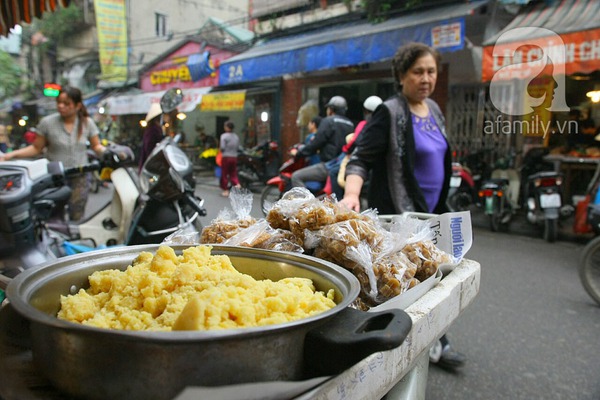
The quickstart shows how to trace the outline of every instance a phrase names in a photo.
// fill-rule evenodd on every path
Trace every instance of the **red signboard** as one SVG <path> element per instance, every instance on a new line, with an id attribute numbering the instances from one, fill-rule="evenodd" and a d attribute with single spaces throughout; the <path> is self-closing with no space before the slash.
<path id="1" fill-rule="evenodd" d="M 154 92 L 171 88 L 176 87 L 183 89 L 189 88 L 208 87 L 218 86 L 218 67 L 220 62 L 234 55 L 234 53 L 210 46 L 203 48 L 200 43 L 191 41 L 186 43 L 176 50 L 152 66 L 150 70 L 144 72 L 141 76 L 140 88 L 146 92 Z M 201 50 L 210 52 L 210 57 L 211 67 L 215 69 L 214 73 L 194 82 L 187 64 L 189 57 L 194 54 L 200 54 Z"/>
<path id="2" fill-rule="evenodd" d="M 553 37 L 529 38 L 524 37 L 521 42 L 505 43 L 484 47 L 483 60 L 482 81 L 490 81 L 493 77 L 498 80 L 523 79 L 544 73 L 549 74 L 555 73 L 570 75 L 576 73 L 590 73 L 600 69 L 600 29 L 582 31 L 557 35 Z"/>

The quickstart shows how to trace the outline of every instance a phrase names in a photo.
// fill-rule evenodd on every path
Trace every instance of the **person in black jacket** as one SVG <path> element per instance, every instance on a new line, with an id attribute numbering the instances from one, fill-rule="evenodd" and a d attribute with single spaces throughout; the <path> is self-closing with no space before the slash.
<path id="1" fill-rule="evenodd" d="M 327 115 L 321 122 L 314 138 L 311 142 L 303 147 L 297 152 L 296 157 L 308 157 L 318 152 L 321 162 L 298 170 L 293 173 L 291 177 L 291 183 L 292 187 L 305 187 L 304 182 L 311 181 L 326 182 L 329 172 L 326 163 L 337 158 L 346 142 L 346 136 L 354 131 L 354 125 L 345 115 L 347 108 L 347 101 L 341 96 L 333 96 L 325 106 Z"/>

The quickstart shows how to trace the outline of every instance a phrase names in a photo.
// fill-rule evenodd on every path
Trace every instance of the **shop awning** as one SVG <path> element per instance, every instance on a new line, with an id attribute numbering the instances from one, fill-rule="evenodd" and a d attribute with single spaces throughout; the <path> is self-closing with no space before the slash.
<path id="1" fill-rule="evenodd" d="M 532 71 L 539 71 L 544 56 L 551 61 L 555 73 L 563 73 L 568 75 L 576 73 L 589 73 L 600 69 L 600 0 L 559 0 L 552 3 L 542 2 L 528 5 L 498 34 L 484 43 L 483 66 L 482 76 L 484 81 L 494 79 L 520 79 L 531 76 Z"/>
<path id="2" fill-rule="evenodd" d="M 256 45 L 248 51 L 223 61 L 220 66 L 219 84 L 222 85 L 266 79 L 294 73 L 316 71 L 388 60 L 392 58 L 400 44 L 411 41 L 424 42 L 437 48 L 441 51 L 455 51 L 463 48 L 465 27 L 464 16 L 472 14 L 474 10 L 488 3 L 488 0 L 477 0 L 467 3 L 455 4 L 411 13 L 378 24 L 366 23 L 354 23 L 269 41 Z"/>
<path id="3" fill-rule="evenodd" d="M 164 90 L 162 91 L 134 94 L 124 94 L 108 96 L 105 100 L 105 106 L 107 114 L 114 115 L 146 114 L 152 103 L 157 103 L 165 92 Z M 182 112 L 191 112 L 199 105 L 202 100 L 202 96 L 210 91 L 212 87 L 202 87 L 204 88 L 184 89 L 183 92 L 184 98 L 182 103 L 178 106 L 178 110 Z"/>
<path id="4" fill-rule="evenodd" d="M 44 12 L 54 12 L 58 6 L 66 7 L 70 4 L 70 0 L 46 1 L 48 0 L 15 0 L 11 1 L 2 1 L 0 4 L 0 35 L 6 36 L 14 26 L 23 22 L 30 23 L 34 17 L 41 19 Z"/>

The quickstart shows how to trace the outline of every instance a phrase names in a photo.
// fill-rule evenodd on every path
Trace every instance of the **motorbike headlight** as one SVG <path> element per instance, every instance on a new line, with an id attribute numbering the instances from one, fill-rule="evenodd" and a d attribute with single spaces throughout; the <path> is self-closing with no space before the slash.
<path id="1" fill-rule="evenodd" d="M 141 174 L 140 181 L 140 186 L 143 192 L 147 194 L 158 182 L 159 180 L 159 176 L 157 175 L 151 174 L 145 171 Z"/>

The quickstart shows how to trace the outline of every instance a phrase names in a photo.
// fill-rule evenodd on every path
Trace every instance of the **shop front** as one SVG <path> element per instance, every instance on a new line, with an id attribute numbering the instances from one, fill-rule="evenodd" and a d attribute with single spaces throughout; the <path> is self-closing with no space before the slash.
<path id="1" fill-rule="evenodd" d="M 489 3 L 482 0 L 416 11 L 378 24 L 367 22 L 352 22 L 269 40 L 223 62 L 220 67 L 219 89 L 255 87 L 263 82 L 279 80 L 280 92 L 270 98 L 280 103 L 269 106 L 274 113 L 279 108 L 279 119 L 274 115 L 271 126 L 272 138 L 279 138 L 283 149 L 303 140 L 306 133 L 303 114 L 309 104 L 316 104 L 316 113 L 325 116 L 324 104 L 334 95 L 344 96 L 349 104 L 348 117 L 356 123 L 363 119 L 362 103 L 366 97 L 376 94 L 384 99 L 395 92 L 390 70 L 390 62 L 400 44 L 415 41 L 426 43 L 438 48 L 443 55 L 443 63 L 447 63 L 449 54 L 466 51 L 465 34 L 469 19 L 479 14 L 480 9 Z M 436 98 L 443 108 L 447 101 L 448 69 L 445 69 L 438 84 Z"/>
<path id="2" fill-rule="evenodd" d="M 195 161 L 200 150 L 198 146 L 199 138 L 202 132 L 216 136 L 214 116 L 201 111 L 200 107 L 203 97 L 211 91 L 212 87 L 218 85 L 218 64 L 237 53 L 228 46 L 213 44 L 200 36 L 185 39 L 151 61 L 140 71 L 139 88 L 132 88 L 109 95 L 98 104 L 99 117 L 98 122 L 105 131 L 108 139 L 126 143 L 135 149 L 140 145 L 145 125 L 144 119 L 151 105 L 159 102 L 163 94 L 169 89 L 178 88 L 183 91 L 183 101 L 178 107 L 179 114 L 175 131 L 182 134 L 183 140 L 179 145 L 190 153 L 191 159 Z"/>
<path id="3" fill-rule="evenodd" d="M 531 147 L 545 147 L 552 154 L 551 159 L 572 181 L 566 183 L 570 193 L 567 197 L 583 194 L 600 157 L 599 142 L 595 140 L 600 128 L 600 21 L 597 16 L 600 11 L 600 2 L 593 0 L 561 0 L 550 4 L 540 3 L 529 5 L 503 30 L 493 38 L 486 42 L 483 55 L 483 82 L 489 82 L 489 100 L 497 112 L 483 121 L 484 135 L 504 136 L 511 147 L 524 156 Z M 577 174 L 572 173 L 572 160 L 576 160 Z"/>

